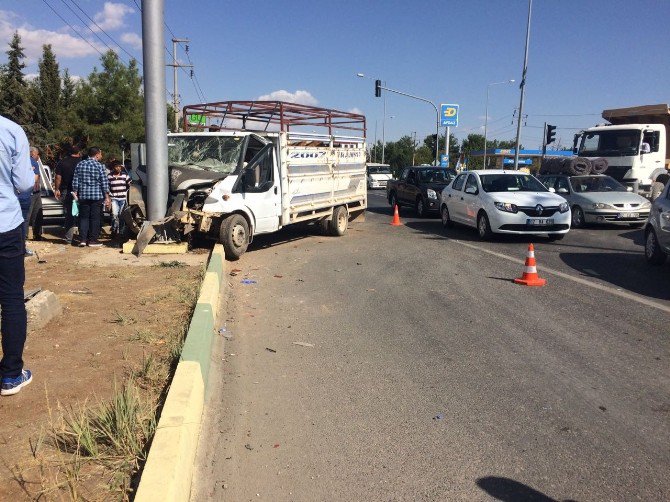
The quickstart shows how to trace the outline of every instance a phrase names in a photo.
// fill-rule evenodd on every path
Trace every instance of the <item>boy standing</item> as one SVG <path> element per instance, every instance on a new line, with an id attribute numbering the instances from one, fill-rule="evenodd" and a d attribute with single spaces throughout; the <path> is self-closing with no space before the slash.
<path id="1" fill-rule="evenodd" d="M 111 231 L 113 236 L 120 234 L 124 223 L 120 220 L 120 215 L 126 205 L 127 195 L 130 185 L 130 178 L 124 170 L 121 161 L 115 160 L 110 165 L 111 170 L 108 176 L 109 187 L 111 199 L 112 225 Z"/>

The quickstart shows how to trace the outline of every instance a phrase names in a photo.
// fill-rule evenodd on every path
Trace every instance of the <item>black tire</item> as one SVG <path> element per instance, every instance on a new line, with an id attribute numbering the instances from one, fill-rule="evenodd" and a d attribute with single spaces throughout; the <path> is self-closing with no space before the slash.
<path id="1" fill-rule="evenodd" d="M 488 217 L 485 212 L 480 212 L 477 219 L 477 228 L 479 236 L 481 240 L 486 241 L 491 240 L 493 236 L 493 232 L 491 230 L 490 223 Z"/>
<path id="2" fill-rule="evenodd" d="M 225 218 L 222 223 L 220 229 L 220 241 L 224 247 L 226 258 L 233 260 L 237 260 L 247 249 L 249 241 L 249 226 L 246 219 L 241 214 L 234 214 Z"/>
<path id="3" fill-rule="evenodd" d="M 329 231 L 332 236 L 342 236 L 346 233 L 348 222 L 348 214 L 347 210 L 345 206 L 339 206 L 335 208 L 334 207 L 332 219 L 329 222 Z"/>
<path id="4" fill-rule="evenodd" d="M 562 240 L 565 236 L 567 234 L 548 234 L 548 237 L 549 241 L 557 241 Z"/>
<path id="5" fill-rule="evenodd" d="M 571 222 L 572 228 L 582 228 L 585 226 L 585 222 L 584 213 L 580 206 L 573 206 L 572 211 Z"/>
<path id="6" fill-rule="evenodd" d="M 395 192 L 390 193 L 389 202 L 390 203 L 392 210 L 397 204 L 399 209 L 400 207 Z"/>
<path id="7" fill-rule="evenodd" d="M 415 204 L 415 211 L 417 215 L 417 217 L 422 218 L 426 217 L 426 214 L 425 203 L 422 197 L 418 197 Z"/>
<path id="8" fill-rule="evenodd" d="M 444 228 L 452 228 L 454 225 L 453 221 L 450 219 L 450 215 L 447 207 L 444 203 L 441 208 L 440 215 L 441 213 L 442 224 Z"/>
<path id="9" fill-rule="evenodd" d="M 661 249 L 656 235 L 654 230 L 651 226 L 647 231 L 645 237 L 645 257 L 650 265 L 661 265 L 667 260 L 667 254 Z"/>
<path id="10" fill-rule="evenodd" d="M 651 186 L 650 200 L 653 201 L 661 194 L 664 188 L 664 184 L 660 182 L 653 182 Z"/>

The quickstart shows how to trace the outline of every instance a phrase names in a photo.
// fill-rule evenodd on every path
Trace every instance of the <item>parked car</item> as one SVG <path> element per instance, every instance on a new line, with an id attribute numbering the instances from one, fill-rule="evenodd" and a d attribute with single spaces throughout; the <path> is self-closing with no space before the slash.
<path id="1" fill-rule="evenodd" d="M 551 240 L 561 240 L 569 230 L 571 218 L 569 204 L 560 196 L 553 193 L 532 175 L 515 171 L 493 170 L 480 170 L 460 173 L 450 185 L 442 191 L 440 207 L 443 226 L 450 227 L 454 222 L 477 228 L 481 240 L 489 240 L 495 233 L 516 234 L 547 234 Z"/>
<path id="2" fill-rule="evenodd" d="M 652 204 L 648 220 L 645 226 L 645 257 L 650 264 L 657 265 L 662 264 L 670 253 L 670 183 L 666 183 L 665 188 Z"/>
<path id="3" fill-rule="evenodd" d="M 632 188 L 623 185 L 610 176 L 602 175 L 586 175 L 582 176 L 556 175 L 551 174 L 538 177 L 543 184 L 565 198 L 571 206 L 572 222 L 572 228 L 578 228 L 590 223 L 601 223 L 624 224 L 636 227 L 642 227 L 649 216 L 651 204 L 646 198 L 632 192 Z"/>
<path id="4" fill-rule="evenodd" d="M 456 170 L 432 166 L 421 166 L 419 167 L 408 167 L 403 170 L 399 180 L 389 180 L 387 184 L 387 198 L 391 206 L 408 206 L 413 207 L 419 217 L 424 217 L 431 213 L 439 212 L 439 194 L 456 176 Z"/>
<path id="5" fill-rule="evenodd" d="M 392 179 L 392 174 L 389 165 L 383 164 L 367 164 L 367 185 L 368 189 L 386 188 L 388 180 Z"/>

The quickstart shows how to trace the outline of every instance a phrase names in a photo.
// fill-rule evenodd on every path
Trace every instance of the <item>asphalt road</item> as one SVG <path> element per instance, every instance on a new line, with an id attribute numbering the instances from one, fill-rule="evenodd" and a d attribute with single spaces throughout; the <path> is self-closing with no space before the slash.
<path id="1" fill-rule="evenodd" d="M 491 243 L 479 243 L 474 230 L 458 228 L 444 232 L 438 219 L 417 220 L 411 210 L 401 210 L 402 227 L 390 227 L 390 210 L 381 194 L 370 194 L 367 222 L 352 226 L 343 238 L 323 237 L 301 228 L 257 239 L 250 251 L 231 267 L 241 270 L 233 277 L 226 323 L 228 341 L 220 336 L 199 452 L 192 500 L 236 500 L 670 500 L 670 373 L 669 369 L 670 265 L 655 269 L 644 264 L 639 230 L 620 228 L 575 230 L 558 244 L 535 238 L 539 274 L 549 281 L 544 288 L 526 288 L 510 282 L 521 274 L 528 238 L 504 238 Z M 257 280 L 257 284 L 241 284 L 243 278 Z"/>

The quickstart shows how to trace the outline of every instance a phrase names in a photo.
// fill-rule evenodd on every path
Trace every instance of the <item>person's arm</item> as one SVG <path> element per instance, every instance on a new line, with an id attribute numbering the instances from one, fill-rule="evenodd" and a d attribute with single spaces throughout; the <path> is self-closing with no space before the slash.
<path id="1" fill-rule="evenodd" d="M 105 168 L 104 165 L 100 164 L 100 170 L 102 181 L 101 186 L 104 197 L 104 202 L 105 206 L 110 207 L 111 205 L 111 199 L 110 194 L 109 181 L 108 177 L 105 172 Z"/>
<path id="2" fill-rule="evenodd" d="M 72 188 L 74 199 L 77 200 L 78 196 L 79 183 L 80 165 L 81 162 L 76 165 L 73 173 L 72 184 Z"/>
<path id="3" fill-rule="evenodd" d="M 30 191 L 34 184 L 34 177 L 32 165 L 30 161 L 29 147 L 29 143 L 25 133 L 19 126 L 16 131 L 15 142 L 15 150 L 12 157 L 12 181 L 17 192 L 22 193 Z"/>

